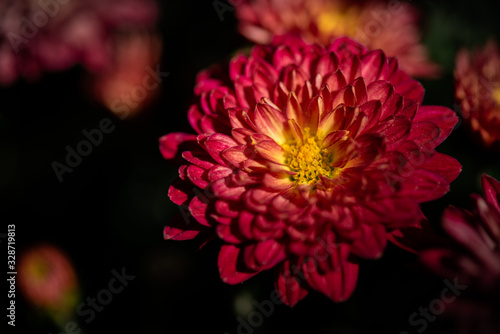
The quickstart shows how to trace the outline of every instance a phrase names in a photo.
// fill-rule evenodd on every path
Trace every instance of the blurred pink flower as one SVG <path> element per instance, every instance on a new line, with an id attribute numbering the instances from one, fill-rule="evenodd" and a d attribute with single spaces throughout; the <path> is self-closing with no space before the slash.
<path id="1" fill-rule="evenodd" d="M 419 27 L 419 16 L 416 9 L 405 1 L 321 0 L 233 0 L 237 16 L 239 20 L 239 31 L 251 41 L 263 44 L 270 42 L 273 36 L 291 32 L 299 35 L 309 42 L 316 42 L 327 46 L 333 39 L 343 36 L 348 36 L 365 45 L 371 50 L 381 49 L 389 56 L 398 58 L 400 68 L 412 76 L 425 77 L 436 77 L 440 71 L 440 67 L 429 59 L 425 46 L 421 44 L 421 39 Z"/>
<path id="2" fill-rule="evenodd" d="M 474 139 L 478 141 L 481 145 L 487 148 L 494 147 L 500 149 L 500 51 L 495 40 L 491 39 L 485 46 L 472 52 L 462 49 L 457 53 L 455 71 L 455 96 L 462 109 L 464 121 L 468 128 L 472 133 Z"/>
<path id="3" fill-rule="evenodd" d="M 48 0 L 35 1 L 25 0 L 8 1 L 1 0 L 0 5 L 0 85 L 10 85 L 20 78 L 31 80 L 39 78 L 46 71 L 58 71 L 67 69 L 77 64 L 81 64 L 90 72 L 98 72 L 112 65 L 114 49 L 114 38 L 120 33 L 139 30 L 149 30 L 155 28 L 158 12 L 156 2 L 152 0 Z"/>
<path id="4" fill-rule="evenodd" d="M 456 316 L 463 327 L 464 333 L 500 333 L 500 322 L 497 317 L 500 310 L 500 182 L 487 175 L 483 175 L 481 180 L 484 193 L 484 197 L 475 194 L 471 196 L 474 207 L 473 211 L 452 207 L 448 208 L 444 213 L 442 225 L 444 229 L 454 242 L 450 243 L 446 242 L 447 247 L 434 246 L 421 252 L 421 258 L 423 263 L 440 276 L 457 280 L 460 285 L 467 286 L 467 290 L 470 294 L 461 298 L 448 312 Z M 481 313 L 481 326 L 477 327 L 478 313 Z"/>
<path id="5" fill-rule="evenodd" d="M 158 35 L 152 33 L 135 32 L 124 35 L 115 38 L 113 65 L 109 68 L 98 73 L 91 75 L 89 82 L 92 95 L 102 104 L 121 118 L 132 116 L 150 103 L 156 97 L 159 90 L 160 83 L 151 77 L 150 71 L 155 71 L 160 60 L 161 48 L 161 40 Z"/>
<path id="6" fill-rule="evenodd" d="M 25 250 L 19 260 L 18 267 L 18 283 L 21 291 L 28 301 L 34 305 L 51 313 L 64 313 L 68 311 L 73 311 L 78 299 L 79 287 L 75 271 L 70 261 L 62 251 L 54 246 L 47 244 L 41 244 Z"/>

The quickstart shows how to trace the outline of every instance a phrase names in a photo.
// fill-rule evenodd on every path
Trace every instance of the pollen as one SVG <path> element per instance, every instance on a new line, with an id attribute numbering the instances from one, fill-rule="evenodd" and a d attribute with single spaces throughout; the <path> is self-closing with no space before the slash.
<path id="1" fill-rule="evenodd" d="M 319 181 L 321 175 L 330 178 L 332 177 L 334 168 L 331 166 L 333 154 L 329 150 L 320 147 L 321 140 L 316 136 L 311 136 L 309 128 L 305 128 L 303 132 L 303 140 L 296 140 L 287 144 L 283 145 L 283 149 L 287 152 L 286 163 L 289 166 L 290 170 L 297 173 L 291 177 L 296 184 L 313 184 Z"/>

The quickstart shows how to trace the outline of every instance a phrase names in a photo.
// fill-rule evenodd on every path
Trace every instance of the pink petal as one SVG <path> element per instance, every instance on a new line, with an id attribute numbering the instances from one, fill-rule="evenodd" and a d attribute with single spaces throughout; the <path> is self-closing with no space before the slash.
<path id="1" fill-rule="evenodd" d="M 467 221 L 467 217 L 459 208 L 451 207 L 446 210 L 443 216 L 443 227 L 447 233 L 471 252 L 480 261 L 488 268 L 494 268 L 498 269 L 499 265 L 497 256 L 494 256 L 492 250 L 487 245 L 478 233 Z"/>
<path id="2" fill-rule="evenodd" d="M 316 133 L 318 126 L 319 122 L 319 118 L 323 115 L 325 111 L 323 101 L 321 96 L 315 96 L 310 102 L 305 115 L 306 117 L 305 122 L 305 126 L 310 128 L 312 133 Z"/>
<path id="3" fill-rule="evenodd" d="M 198 236 L 202 232 L 206 232 L 209 230 L 207 228 L 193 221 L 189 221 L 189 217 L 179 214 L 175 217 L 174 217 L 164 229 L 164 240 L 177 240 L 179 241 L 192 239 Z"/>
<path id="4" fill-rule="evenodd" d="M 338 65 L 339 61 L 337 57 L 333 52 L 329 52 L 329 53 L 322 55 L 319 59 L 316 65 L 316 68 L 314 72 L 319 74 L 323 77 L 327 76 L 329 74 L 333 73 L 338 69 Z"/>
<path id="5" fill-rule="evenodd" d="M 361 233 L 355 241 L 351 246 L 351 252 L 356 255 L 363 258 L 374 259 L 381 257 L 387 243 L 386 232 L 386 228 L 382 225 L 371 225 L 361 224 L 360 229 Z"/>
<path id="6" fill-rule="evenodd" d="M 239 54 L 233 58 L 230 62 L 229 67 L 229 71 L 230 79 L 233 81 L 239 76 L 243 74 L 244 68 L 247 62 L 248 62 L 248 58 L 241 54 Z"/>
<path id="7" fill-rule="evenodd" d="M 441 153 L 435 152 L 430 158 L 426 160 L 425 164 L 422 165 L 422 168 L 430 171 L 436 174 L 443 176 L 450 183 L 456 179 L 462 170 L 462 167 L 459 162 L 455 159 L 447 155 Z M 426 154 L 425 153 L 420 154 Z"/>
<path id="8" fill-rule="evenodd" d="M 240 145 L 240 146 L 231 147 L 221 152 L 221 156 L 223 160 L 236 168 L 239 168 L 243 162 L 250 158 L 253 152 L 248 147 L 244 145 Z"/>
<path id="9" fill-rule="evenodd" d="M 214 162 L 210 155 L 207 152 L 203 151 L 186 151 L 182 153 L 182 157 L 189 162 L 198 166 L 205 169 L 210 169 L 213 165 L 214 167 Z"/>
<path id="10" fill-rule="evenodd" d="M 362 66 L 362 75 L 366 82 L 373 82 L 379 80 L 383 80 L 387 78 L 388 70 L 388 62 L 386 57 L 384 53 L 380 50 L 375 50 L 367 53 L 360 57 L 361 62 Z"/>
<path id="11" fill-rule="evenodd" d="M 175 157 L 181 152 L 186 149 L 191 148 L 196 144 L 196 135 L 176 132 L 178 133 L 171 133 L 161 137 L 159 140 L 160 146 L 160 150 L 162 154 L 165 159 L 171 159 Z"/>
<path id="12" fill-rule="evenodd" d="M 178 205 L 182 205 L 186 204 L 190 196 L 192 196 L 193 190 L 196 187 L 188 182 L 183 181 L 179 179 L 176 179 L 169 188 L 168 193 L 170 200 L 174 203 Z"/>
<path id="13" fill-rule="evenodd" d="M 341 62 L 347 60 L 355 55 L 360 56 L 368 52 L 367 48 L 355 41 L 348 37 L 342 37 L 336 39 L 328 48 L 329 51 L 335 52 Z"/>
<path id="14" fill-rule="evenodd" d="M 288 96 L 287 103 L 285 108 L 285 112 L 287 119 L 291 119 L 296 121 L 295 122 L 301 127 L 303 127 L 304 121 L 304 114 L 300 104 L 298 101 L 297 97 L 294 92 L 290 92 Z"/>
<path id="15" fill-rule="evenodd" d="M 449 191 L 450 187 L 450 183 L 442 176 L 427 170 L 417 169 L 410 174 L 402 184 L 401 193 L 405 195 L 416 199 L 420 202 L 425 202 L 437 199 L 441 197 Z"/>
<path id="16" fill-rule="evenodd" d="M 358 265 L 348 261 L 344 263 L 335 271 L 322 272 L 318 270 L 317 265 L 312 258 L 305 262 L 302 268 L 307 281 L 312 288 L 323 293 L 334 301 L 337 302 L 341 302 L 347 300 L 353 292 L 356 286 L 358 271 Z"/>
<path id="17" fill-rule="evenodd" d="M 234 245 L 223 245 L 220 250 L 218 258 L 218 264 L 220 276 L 223 281 L 228 284 L 237 284 L 242 282 L 250 278 L 259 272 L 249 270 L 242 265 L 241 261 L 240 256 L 241 249 Z"/>
<path id="18" fill-rule="evenodd" d="M 189 165 L 187 169 L 186 170 L 186 174 L 190 181 L 195 185 L 202 189 L 206 188 L 208 184 L 208 177 L 207 172 L 206 170 L 195 165 Z"/>
<path id="19" fill-rule="evenodd" d="M 208 205 L 207 202 L 206 204 L 207 199 L 201 200 L 199 196 L 195 196 L 191 201 L 189 205 L 189 210 L 192 216 L 196 221 L 202 225 L 209 227 L 212 225 L 208 222 L 206 213 Z"/>
<path id="20" fill-rule="evenodd" d="M 433 141 L 434 147 L 435 147 L 445 140 L 451 133 L 458 121 L 458 117 L 456 116 L 455 112 L 448 108 L 439 106 L 421 106 L 418 110 L 413 121 L 415 122 L 430 122 L 435 124 L 439 128 L 440 132 L 437 137 Z"/>
<path id="21" fill-rule="evenodd" d="M 271 268 L 277 264 L 285 259 L 285 255 L 284 246 L 278 242 L 272 239 L 269 239 L 261 242 L 251 244 L 243 248 L 243 256 L 246 266 L 250 269 L 255 271 L 259 271 Z"/>
<path id="22" fill-rule="evenodd" d="M 214 182 L 229 175 L 233 173 L 233 170 L 227 167 L 222 166 L 218 165 L 216 165 L 209 169 L 208 174 L 208 178 L 210 182 Z"/>
<path id="23" fill-rule="evenodd" d="M 500 182 L 488 175 L 484 174 L 481 179 L 481 181 L 486 200 L 492 205 L 496 208 L 496 209 L 500 214 Z"/>
<path id="24" fill-rule="evenodd" d="M 256 126 L 260 133 L 262 133 L 270 137 L 278 142 L 282 142 L 285 128 L 286 121 L 281 112 L 281 110 L 276 109 L 271 106 L 266 104 L 258 103 L 255 110 L 254 117 L 254 121 Z"/>
<path id="25" fill-rule="evenodd" d="M 222 165 L 226 165 L 225 161 L 221 158 L 221 152 L 231 147 L 237 146 L 237 143 L 230 137 L 226 135 L 219 133 L 214 134 L 209 136 L 203 144 L 206 150 L 214 160 L 218 163 Z"/>
<path id="26" fill-rule="evenodd" d="M 332 92 L 336 91 L 346 86 L 347 83 L 342 71 L 338 70 L 334 72 L 330 74 L 329 74 L 323 78 L 323 82 L 324 86 L 326 84 L 330 90 Z"/>
<path id="27" fill-rule="evenodd" d="M 212 183 L 212 190 L 214 194 L 217 198 L 228 200 L 235 200 L 235 201 L 239 200 L 241 196 L 245 191 L 245 187 L 234 187 L 228 186 L 228 181 L 226 178 L 222 178 Z"/>
<path id="28" fill-rule="evenodd" d="M 283 164 L 285 160 L 286 154 L 283 148 L 274 141 L 270 140 L 262 140 L 255 143 L 255 148 L 256 152 L 264 158 L 272 162 L 279 164 Z"/>
<path id="29" fill-rule="evenodd" d="M 292 270 L 292 266 L 290 261 L 285 261 L 283 264 L 276 268 L 275 273 L 275 285 L 276 289 L 279 293 L 280 299 L 288 306 L 292 307 L 298 302 L 304 298 L 308 293 L 308 291 L 305 286 L 306 282 L 302 279 Z"/>

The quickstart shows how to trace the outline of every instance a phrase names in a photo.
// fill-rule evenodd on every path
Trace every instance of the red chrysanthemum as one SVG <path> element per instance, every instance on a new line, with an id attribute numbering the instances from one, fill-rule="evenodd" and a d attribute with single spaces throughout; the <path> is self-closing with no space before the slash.
<path id="1" fill-rule="evenodd" d="M 425 77 L 436 77 L 440 71 L 439 66 L 432 62 L 427 55 L 427 49 L 422 45 L 418 22 L 418 14 L 415 8 L 405 1 L 372 1 L 358 0 L 354 1 L 340 0 L 239 0 L 233 1 L 239 23 L 239 31 L 250 40 L 259 43 L 265 44 L 271 41 L 274 36 L 289 33 L 294 33 L 300 35 L 308 42 L 313 42 L 328 45 L 333 39 L 344 36 L 350 37 L 365 45 L 371 50 L 382 49 L 386 55 L 398 58 L 400 68 L 412 76 Z"/>
<path id="2" fill-rule="evenodd" d="M 81 64 L 90 71 L 107 70 L 113 64 L 115 36 L 125 32 L 154 30 L 158 14 L 157 2 L 150 0 L 43 0 L 39 1 L 17 0 L 15 1 L 0 1 L 0 85 L 10 85 L 20 78 L 34 81 L 46 71 L 58 71 L 65 70 L 77 64 Z"/>
<path id="3" fill-rule="evenodd" d="M 456 58 L 455 79 L 456 83 L 455 92 L 456 99 L 460 105 L 463 112 L 463 118 L 468 127 L 482 146 L 487 147 L 495 147 L 500 148 L 500 52 L 496 43 L 494 40 L 490 40 L 484 48 L 476 50 L 472 53 L 465 49 L 459 51 Z"/>
<path id="4" fill-rule="evenodd" d="M 293 305 L 306 295 L 309 288 L 319 291 L 336 301 L 346 300 L 354 290 L 358 272 L 357 258 L 376 258 L 381 256 L 387 241 L 405 227 L 418 226 L 423 216 L 419 203 L 439 198 L 448 191 L 450 183 L 459 174 L 461 167 L 455 159 L 434 150 L 450 133 L 458 120 L 454 112 L 444 107 L 420 106 L 424 93 L 422 86 L 399 69 L 396 59 L 386 57 L 382 51 L 369 51 L 363 46 L 347 38 L 338 39 L 327 48 L 285 36 L 276 39 L 273 45 L 253 47 L 250 56 L 238 55 L 230 61 L 228 77 L 219 67 L 200 73 L 195 90 L 199 100 L 188 112 L 189 122 L 197 134 L 171 133 L 160 138 L 160 149 L 166 159 L 182 156 L 185 162 L 179 169 L 179 178 L 169 189 L 169 198 L 182 209 L 183 219 L 171 222 L 164 230 L 166 239 L 183 240 L 205 234 L 220 237 L 224 243 L 220 251 L 218 264 L 223 281 L 232 284 L 241 282 L 264 270 L 276 268 L 276 284 L 285 303 Z"/>
<path id="5" fill-rule="evenodd" d="M 471 211 L 455 207 L 448 208 L 443 215 L 443 227 L 453 242 L 449 243 L 449 247 L 440 247 L 436 246 L 421 252 L 421 259 L 430 269 L 441 276 L 449 279 L 456 280 L 470 292 L 473 297 L 463 298 L 448 311 L 456 316 L 465 327 L 461 327 L 464 333 L 497 333 L 500 328 L 498 317 L 500 290 L 500 182 L 487 175 L 482 175 L 482 184 L 485 197 L 475 194 L 471 196 L 475 209 Z"/>

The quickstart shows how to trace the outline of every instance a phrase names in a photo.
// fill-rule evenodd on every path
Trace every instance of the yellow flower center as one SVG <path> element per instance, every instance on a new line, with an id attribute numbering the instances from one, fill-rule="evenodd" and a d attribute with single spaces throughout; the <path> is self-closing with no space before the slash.
<path id="1" fill-rule="evenodd" d="M 500 105 L 500 87 L 498 87 L 494 89 L 492 94 L 493 98 L 498 105 Z"/>
<path id="2" fill-rule="evenodd" d="M 28 267 L 27 270 L 28 275 L 32 280 L 37 282 L 41 282 L 45 281 L 50 274 L 50 268 L 48 264 L 42 259 L 35 259 L 37 260 L 31 262 Z"/>
<path id="3" fill-rule="evenodd" d="M 286 163 L 289 167 L 291 171 L 298 173 L 292 176 L 293 181 L 297 184 L 314 184 L 320 180 L 320 175 L 331 178 L 333 173 L 332 160 L 333 154 L 326 149 L 320 147 L 321 140 L 316 136 L 311 136 L 309 128 L 305 128 L 303 132 L 303 141 L 296 140 L 288 144 L 283 145 L 283 149 L 287 152 Z"/>
<path id="4" fill-rule="evenodd" d="M 317 19 L 317 24 L 320 34 L 329 36 L 331 35 L 340 36 L 344 35 L 353 36 L 355 33 L 355 29 L 358 24 L 359 13 L 357 7 L 349 7 L 345 9 L 338 8 L 332 7 L 333 8 L 328 8 L 324 11 L 320 13 Z"/>

